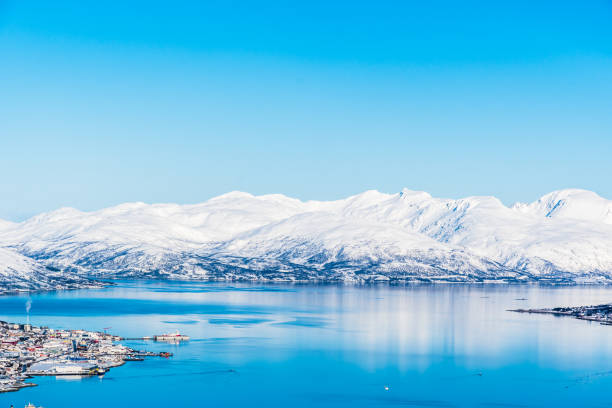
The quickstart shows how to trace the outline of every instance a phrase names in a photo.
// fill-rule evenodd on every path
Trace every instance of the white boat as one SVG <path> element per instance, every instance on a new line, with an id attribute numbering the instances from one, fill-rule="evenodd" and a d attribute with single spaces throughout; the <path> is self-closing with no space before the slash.
<path id="1" fill-rule="evenodd" d="M 154 340 L 156 341 L 165 342 L 176 342 L 187 341 L 190 339 L 189 336 L 183 335 L 179 333 L 179 330 L 175 333 L 158 335 L 154 336 Z"/>

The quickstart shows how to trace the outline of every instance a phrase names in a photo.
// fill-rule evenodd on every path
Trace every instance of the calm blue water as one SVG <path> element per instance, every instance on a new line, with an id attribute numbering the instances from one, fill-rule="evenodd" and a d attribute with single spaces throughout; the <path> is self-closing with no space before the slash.
<path id="1" fill-rule="evenodd" d="M 522 286 L 483 286 L 453 285 L 400 287 L 378 286 L 360 287 L 328 285 L 313 286 L 226 284 L 139 281 L 121 283 L 115 288 L 0 298 L 0 320 L 25 321 L 25 302 L 32 299 L 30 319 L 33 324 L 62 328 L 100 329 L 111 326 L 110 332 L 127 337 L 157 334 L 178 329 L 193 337 L 188 344 L 177 346 L 143 342 L 129 343 L 138 349 L 174 351 L 172 359 L 153 358 L 112 369 L 104 378 L 71 379 L 35 378 L 39 386 L 0 396 L 0 406 L 22 406 L 29 401 L 47 408 L 95 406 L 100 407 L 234 407 L 255 406 L 278 407 L 389 407 L 610 407 L 612 384 L 612 327 L 577 320 L 506 312 L 510 308 L 604 303 L 612 301 L 612 288 L 592 287 L 550 288 Z"/>

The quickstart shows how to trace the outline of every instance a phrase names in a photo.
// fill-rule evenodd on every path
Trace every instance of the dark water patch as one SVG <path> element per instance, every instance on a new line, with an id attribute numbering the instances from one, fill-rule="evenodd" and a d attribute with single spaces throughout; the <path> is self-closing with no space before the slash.
<path id="1" fill-rule="evenodd" d="M 274 325 L 279 326 L 295 326 L 317 328 L 321 328 L 327 326 L 327 320 L 325 319 L 313 317 L 298 317 L 293 320 L 289 321 L 274 323 Z"/>
<path id="2" fill-rule="evenodd" d="M 569 389 L 569 387 L 578 385 L 585 384 L 595 381 L 599 379 L 607 377 L 612 376 L 612 371 L 605 371 L 601 372 L 598 372 L 585 375 L 576 378 L 569 384 L 564 387 Z"/>
<path id="3" fill-rule="evenodd" d="M 447 381 L 455 381 L 465 379 L 475 378 L 484 376 L 484 372 L 478 371 L 479 372 L 469 373 L 462 375 L 451 377 L 443 378 L 440 380 Z"/>
<path id="4" fill-rule="evenodd" d="M 200 342 L 211 344 L 225 344 L 236 343 L 234 344 L 241 343 L 252 343 L 256 341 L 267 340 L 271 339 L 267 337 L 243 336 L 237 336 L 235 337 L 217 337 L 197 339 L 191 339 L 189 343 Z"/>
<path id="5" fill-rule="evenodd" d="M 452 407 L 457 406 L 449 402 L 440 400 L 413 400 L 398 398 L 382 398 L 375 400 L 371 400 L 385 405 L 394 406 L 401 406 L 424 407 Z"/>
<path id="6" fill-rule="evenodd" d="M 224 324 L 236 326 L 246 326 L 250 325 L 259 324 L 272 321 L 268 319 L 256 318 L 247 318 L 243 319 L 231 318 L 214 318 L 208 320 L 208 323 L 218 325 L 222 325 Z"/>
<path id="7" fill-rule="evenodd" d="M 218 369 L 216 370 L 192 371 L 173 373 L 167 373 L 153 374 L 148 376 L 148 378 L 178 377 L 208 376 L 213 375 L 239 375 L 239 372 L 235 369 Z M 130 379 L 141 379 L 143 376 L 135 375 L 128 375 L 130 376 L 110 377 L 104 377 L 103 380 L 106 381 L 112 381 Z"/>
<path id="8" fill-rule="evenodd" d="M 162 321 L 162 323 L 171 324 L 186 324 L 188 325 L 200 323 L 196 320 L 176 320 L 178 321 L 164 320 L 166 321 Z"/>
<path id="9" fill-rule="evenodd" d="M 401 406 L 424 407 L 453 407 L 457 406 L 445 400 L 415 399 L 409 399 L 390 395 L 385 391 L 380 391 L 386 394 L 379 397 L 369 395 L 349 394 L 310 394 L 303 396 L 319 403 L 333 403 L 335 402 L 345 404 L 350 401 L 355 406 Z"/>

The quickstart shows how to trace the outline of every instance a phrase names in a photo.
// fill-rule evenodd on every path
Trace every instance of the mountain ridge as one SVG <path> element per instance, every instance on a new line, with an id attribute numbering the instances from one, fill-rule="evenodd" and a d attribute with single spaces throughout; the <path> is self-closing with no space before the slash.
<path id="1" fill-rule="evenodd" d="M 388 194 L 370 190 L 343 199 L 330 201 L 303 201 L 280 194 L 255 195 L 233 191 L 195 205 L 127 203 L 95 211 L 85 212 L 67 207 L 37 215 L 19 223 L 0 222 L 0 248 L 6 252 L 0 263 L 10 263 L 14 275 L 21 265 L 23 276 L 40 277 L 47 270 L 85 279 L 93 277 L 159 277 L 181 279 L 318 280 L 366 281 L 382 280 L 467 282 L 498 281 L 612 282 L 612 202 L 588 190 L 572 189 L 554 191 L 531 203 L 517 203 L 509 207 L 493 196 L 475 196 L 458 199 L 435 198 L 426 192 L 403 189 L 397 194 Z"/>

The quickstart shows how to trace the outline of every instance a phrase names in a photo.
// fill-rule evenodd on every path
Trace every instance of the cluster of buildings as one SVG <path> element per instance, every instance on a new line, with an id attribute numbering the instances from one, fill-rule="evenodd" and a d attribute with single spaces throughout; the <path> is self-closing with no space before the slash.
<path id="1" fill-rule="evenodd" d="M 24 381 L 32 376 L 41 375 L 103 375 L 109 368 L 121 365 L 126 361 L 141 360 L 143 356 L 156 354 L 137 351 L 116 342 L 121 338 L 106 333 L 81 330 L 58 330 L 45 327 L 38 327 L 27 324 L 17 324 L 0 321 L 0 392 L 16 391 L 21 388 L 36 385 Z"/>
<path id="2" fill-rule="evenodd" d="M 601 305 L 569 307 L 560 307 L 540 309 L 518 309 L 513 311 L 524 313 L 530 313 L 549 314 L 561 316 L 571 316 L 578 319 L 584 320 L 595 321 L 605 325 L 612 325 L 612 304 L 603 304 Z"/>
<path id="3" fill-rule="evenodd" d="M 557 314 L 570 315 L 579 319 L 597 321 L 603 324 L 612 324 L 612 304 L 602 304 L 604 305 L 569 307 L 559 307 L 550 309 L 550 313 Z"/>

